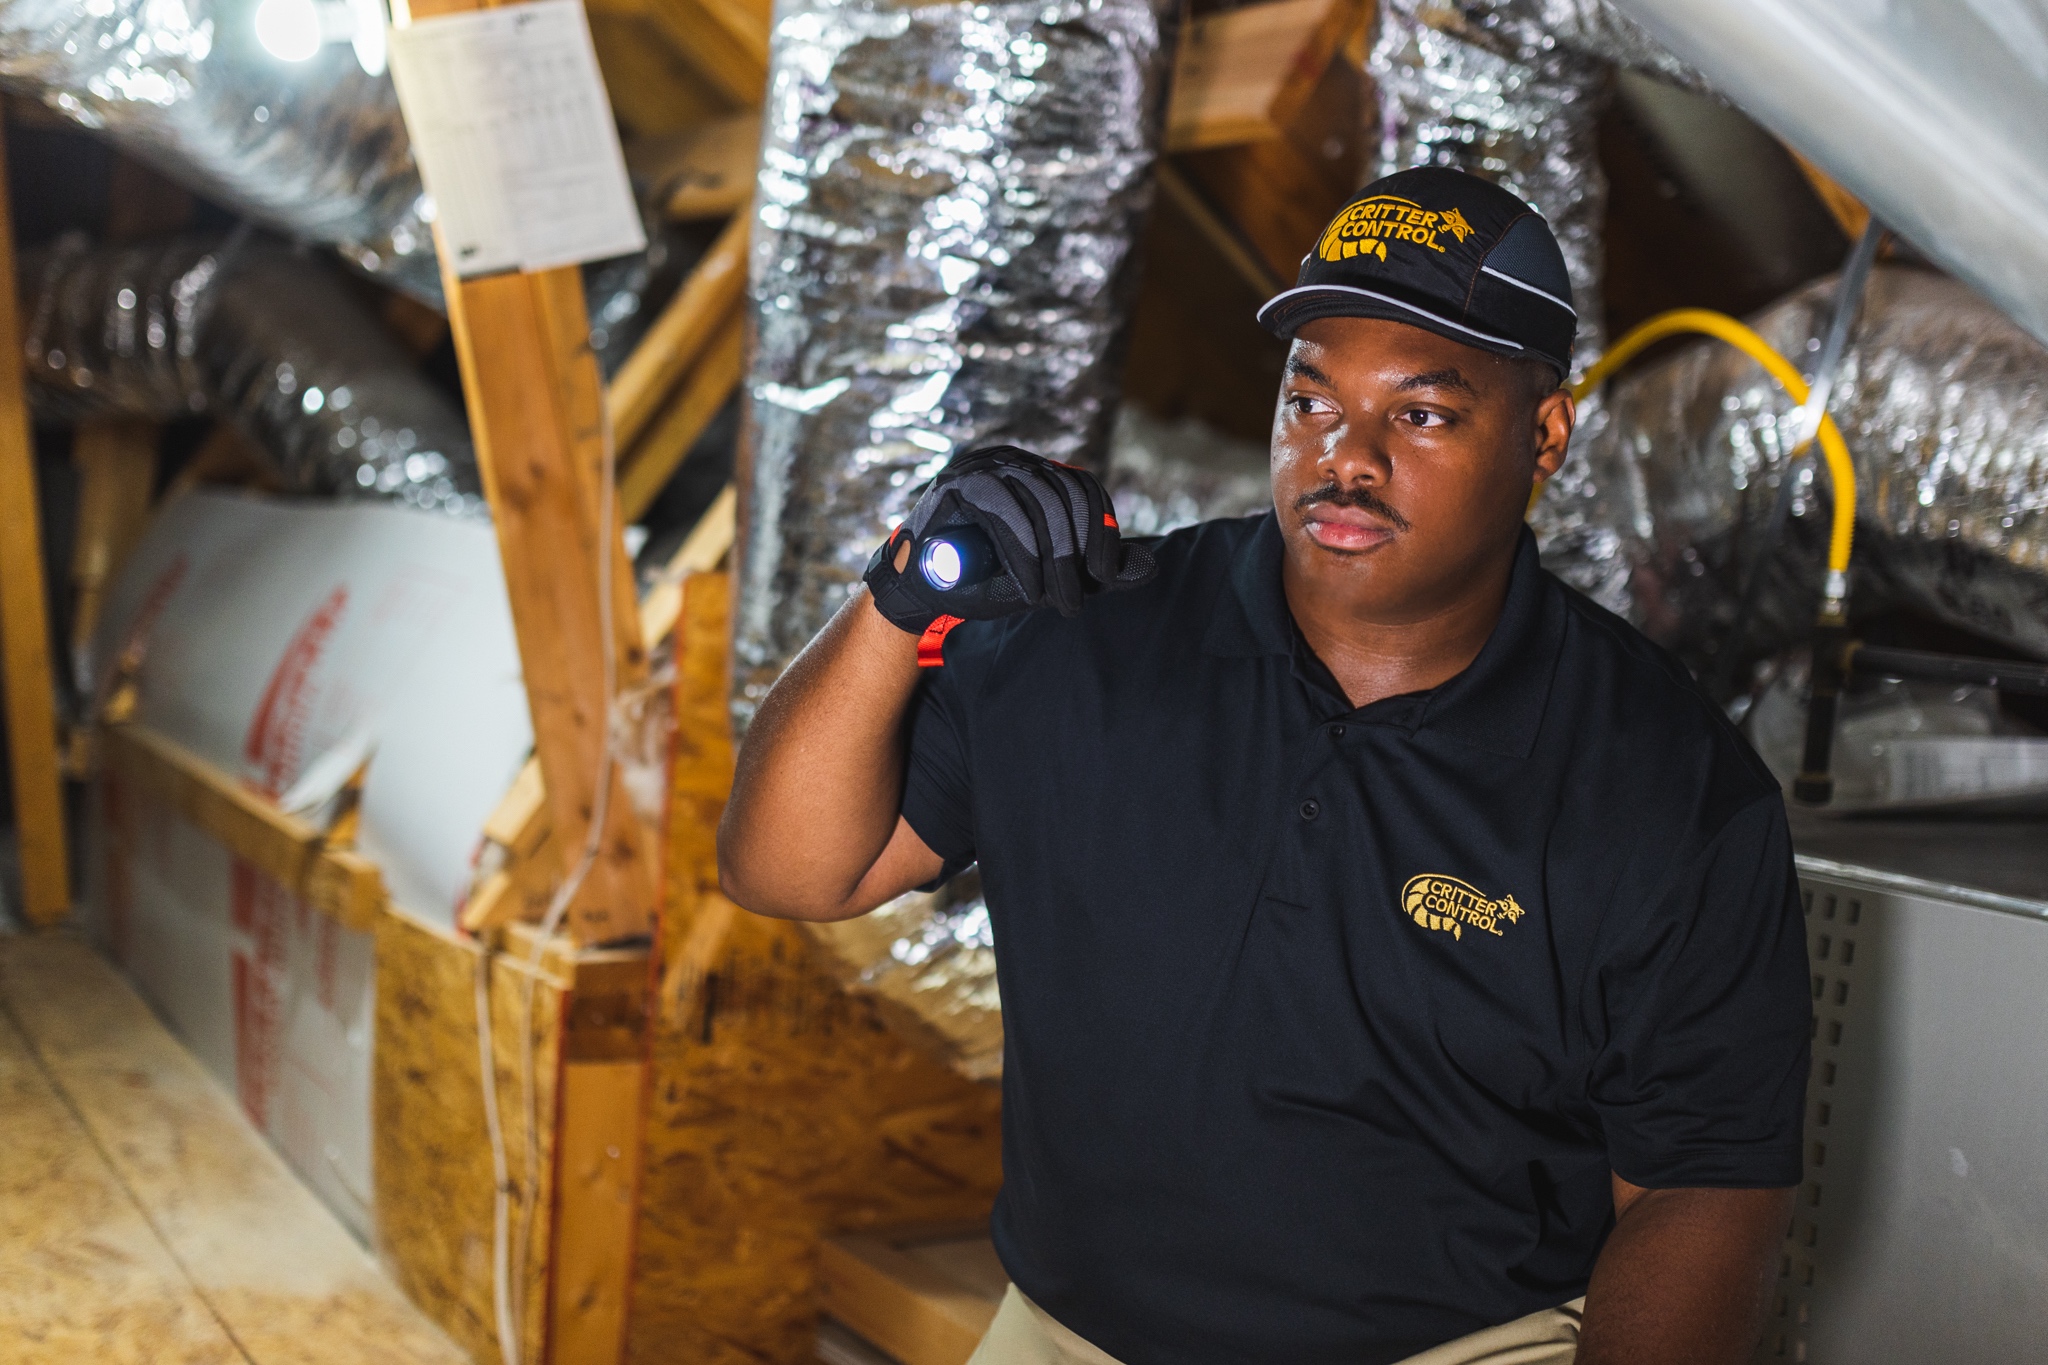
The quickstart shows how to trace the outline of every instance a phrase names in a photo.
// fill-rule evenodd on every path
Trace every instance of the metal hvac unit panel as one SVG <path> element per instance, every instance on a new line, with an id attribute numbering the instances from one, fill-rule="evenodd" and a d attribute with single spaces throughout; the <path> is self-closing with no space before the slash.
<path id="1" fill-rule="evenodd" d="M 2040 1357 L 2048 1337 L 2048 1008 L 2048 905 L 2022 897 L 1967 889 L 1807 854 L 1798 863 L 1806 908 L 1816 1027 L 1807 1112 L 1806 1168 L 1758 1361 L 1806 1361 L 1818 1365 L 2001 1365 Z"/>

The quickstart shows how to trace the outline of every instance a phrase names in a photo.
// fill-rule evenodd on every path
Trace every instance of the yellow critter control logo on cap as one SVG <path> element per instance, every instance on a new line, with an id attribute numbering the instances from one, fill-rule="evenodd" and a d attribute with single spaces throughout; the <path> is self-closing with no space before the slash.
<path id="1" fill-rule="evenodd" d="M 1462 928 L 1469 927 L 1502 937 L 1502 924 L 1516 924 L 1526 913 L 1511 894 L 1492 900 L 1469 884 L 1455 877 L 1426 874 L 1412 877 L 1404 887 L 1401 900 L 1402 912 L 1423 928 L 1448 932 L 1456 939 L 1462 939 Z"/>
<path id="2" fill-rule="evenodd" d="M 1446 248 L 1437 241 L 1440 234 L 1448 233 L 1461 244 L 1474 230 L 1458 209 L 1428 212 L 1412 201 L 1384 195 L 1365 198 L 1348 206 L 1327 228 L 1318 245 L 1318 254 L 1324 261 L 1337 261 L 1365 253 L 1385 262 L 1387 242 L 1412 242 L 1441 253 Z"/>

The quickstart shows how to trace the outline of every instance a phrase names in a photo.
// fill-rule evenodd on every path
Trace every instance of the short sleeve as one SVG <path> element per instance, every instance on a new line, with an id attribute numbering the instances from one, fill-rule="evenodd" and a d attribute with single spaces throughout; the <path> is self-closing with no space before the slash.
<path id="1" fill-rule="evenodd" d="M 1593 1068 L 1590 1098 L 1603 1128 L 1613 1171 L 1643 1188 L 1773 1188 L 1794 1186 L 1802 1179 L 1801 1138 L 1812 1029 L 1804 930 L 1787 824 L 1780 798 L 1774 794 L 1736 813 L 1704 849 L 1677 870 L 1647 917 L 1635 923 L 1601 968 L 1600 993 L 1606 1014 L 1607 1038 Z"/>
<path id="2" fill-rule="evenodd" d="M 957 670 L 949 668 L 926 670 L 913 703 L 901 814 L 927 846 L 942 858 L 944 867 L 932 888 L 956 876 L 975 861 L 972 797 Z"/>

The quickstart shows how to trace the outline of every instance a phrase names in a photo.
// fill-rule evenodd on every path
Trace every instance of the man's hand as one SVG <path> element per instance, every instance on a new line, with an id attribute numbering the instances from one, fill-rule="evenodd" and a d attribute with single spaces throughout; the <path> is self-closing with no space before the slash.
<path id="1" fill-rule="evenodd" d="M 1793 1190 L 1693 1189 L 1643 1189 L 1615 1176 L 1613 1182 L 1617 1223 L 1597 1263 L 1589 1289 L 1575 1365 L 1744 1365 L 1758 1340 L 1792 1205 Z"/>
<path id="2" fill-rule="evenodd" d="M 1011 446 L 994 446 L 957 455 L 929 484 L 904 522 L 875 553 L 864 575 L 881 615 L 905 631 L 918 636 L 943 616 L 963 620 L 992 619 L 1049 605 L 1072 617 L 1090 592 L 1136 586 L 1151 579 L 1156 569 L 1148 549 L 1123 545 L 1110 501 L 1094 475 Z M 926 542 L 936 534 L 964 526 L 976 528 L 991 542 L 1002 572 L 986 580 L 944 590 L 925 580 L 917 567 Z"/>

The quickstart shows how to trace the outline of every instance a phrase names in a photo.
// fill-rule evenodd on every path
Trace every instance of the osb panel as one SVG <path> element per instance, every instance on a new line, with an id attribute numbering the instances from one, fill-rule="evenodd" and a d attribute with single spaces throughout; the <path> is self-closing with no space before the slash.
<path id="1" fill-rule="evenodd" d="M 481 1080 L 474 984 L 479 948 L 393 911 L 380 920 L 377 937 L 377 1001 L 373 1093 L 375 1185 L 381 1249 L 402 1289 L 479 1361 L 501 1359 L 494 1306 L 493 1173 Z M 549 1229 L 563 984 L 502 953 L 492 958 L 489 998 L 498 1103 L 512 1188 L 511 1231 L 512 1280 L 522 1283 L 520 1333 L 523 1359 L 539 1362 L 545 1344 Z M 519 1039 L 530 999 L 530 1055 L 523 1057 Z"/>
<path id="2" fill-rule="evenodd" d="M 714 826 L 732 775 L 725 705 L 726 590 L 722 576 L 692 578 L 685 601 L 677 696 L 678 733 L 669 837 L 668 947 L 673 991 L 657 1023 L 628 1352 L 635 1365 L 685 1359 L 707 1365 L 806 1361 L 812 1357 L 819 1304 L 818 1249 L 824 1235 L 903 1224 L 975 1221 L 985 1217 L 999 1182 L 998 1094 L 956 1075 L 893 1032 L 871 1002 L 843 991 L 821 967 L 795 926 L 738 912 L 716 892 Z"/>
<path id="3" fill-rule="evenodd" d="M 0 1015 L 0 1214 L 0 1262 L 8 1288 L 0 1296 L 0 1340 L 7 1343 L 7 1358 L 21 1365 L 70 1365 L 85 1360 L 133 1365 L 244 1365 L 245 1360 L 182 1274 L 73 1113 L 65 1105 L 10 1022 Z"/>
<path id="4" fill-rule="evenodd" d="M 0 940 L 0 1000 L 33 1048 L 37 1064 L 84 1132 L 73 1139 L 81 1153 L 96 1153 L 160 1245 L 158 1258 L 127 1245 L 113 1206 L 86 1181 L 71 1204 L 63 1178 L 42 1193 L 54 1218 L 37 1259 L 96 1277 L 123 1265 L 141 1274 L 158 1259 L 169 1262 L 237 1349 L 254 1365 L 460 1364 L 457 1349 L 403 1298 L 352 1238 L 246 1123 L 231 1099 L 173 1038 L 109 967 L 80 941 L 46 937 Z M 153 1310 L 134 1318 L 111 1308 L 123 1298 L 128 1269 L 81 1295 L 75 1311 L 106 1315 L 106 1346 L 70 1358 L 115 1358 L 130 1349 L 140 1358 L 180 1360 L 180 1340 L 192 1337 L 187 1308 L 167 1319 Z M 194 1358 L 212 1359 L 205 1342 Z"/>

